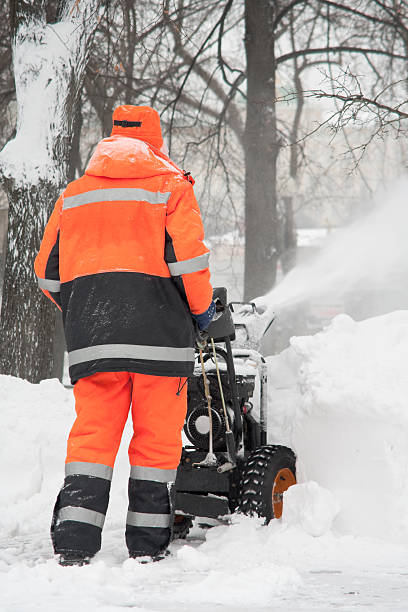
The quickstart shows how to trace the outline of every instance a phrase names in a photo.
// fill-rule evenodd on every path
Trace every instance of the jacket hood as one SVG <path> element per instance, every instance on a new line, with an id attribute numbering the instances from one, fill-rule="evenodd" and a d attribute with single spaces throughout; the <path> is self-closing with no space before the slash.
<path id="1" fill-rule="evenodd" d="M 146 178 L 166 174 L 182 174 L 182 172 L 168 157 L 153 146 L 133 137 L 115 135 L 104 139 L 98 144 L 92 156 L 84 174 L 114 178 Z"/>
<path id="2" fill-rule="evenodd" d="M 116 108 L 113 114 L 112 119 L 113 123 L 111 135 L 119 135 L 137 138 L 160 149 L 163 145 L 163 141 L 161 129 L 160 116 L 153 108 L 146 106 L 123 105 Z"/>

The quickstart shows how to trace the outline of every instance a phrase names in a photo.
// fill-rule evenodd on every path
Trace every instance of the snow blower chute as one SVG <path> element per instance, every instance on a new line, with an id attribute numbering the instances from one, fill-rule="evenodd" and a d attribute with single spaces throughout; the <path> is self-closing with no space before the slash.
<path id="1" fill-rule="evenodd" d="M 236 511 L 265 518 L 267 522 L 282 515 L 283 493 L 296 482 L 296 460 L 294 452 L 289 447 L 267 444 L 267 365 L 258 349 L 262 336 L 274 320 L 269 313 L 260 314 L 254 303 L 227 302 L 226 288 L 218 288 L 213 291 L 220 317 L 211 323 L 204 338 L 198 338 L 196 350 L 196 367 L 188 382 L 188 406 L 184 429 L 185 438 L 189 441 L 184 444 L 176 481 L 174 537 L 186 537 L 194 517 L 218 518 Z"/>

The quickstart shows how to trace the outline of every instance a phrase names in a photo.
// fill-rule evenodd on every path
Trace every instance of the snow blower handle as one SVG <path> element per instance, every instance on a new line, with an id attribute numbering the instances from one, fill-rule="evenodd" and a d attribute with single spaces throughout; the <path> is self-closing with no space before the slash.
<path id="1" fill-rule="evenodd" d="M 203 350 L 207 347 L 209 335 L 208 328 L 204 330 L 200 330 L 197 321 L 192 317 L 195 335 L 195 343 L 197 348 Z M 221 302 L 220 298 L 214 296 L 215 309 L 215 313 L 209 325 L 219 319 L 227 308 L 227 306 Z"/>
<path id="2" fill-rule="evenodd" d="M 251 306 L 252 310 L 252 314 L 257 314 L 258 312 L 257 306 L 256 306 L 255 302 L 234 301 L 233 301 L 232 300 L 229 304 L 229 309 L 230 307 L 231 312 L 235 312 L 234 305 L 247 306 Z"/>
<path id="3" fill-rule="evenodd" d="M 219 297 L 215 297 L 214 300 L 215 306 L 216 308 L 215 313 L 211 321 L 211 323 L 212 323 L 218 320 L 223 314 L 228 307 L 228 306 L 222 303 Z"/>

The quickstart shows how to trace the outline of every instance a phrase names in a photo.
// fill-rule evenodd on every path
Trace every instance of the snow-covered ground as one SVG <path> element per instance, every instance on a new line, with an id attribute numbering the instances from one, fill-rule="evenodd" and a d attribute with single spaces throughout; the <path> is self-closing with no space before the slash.
<path id="1" fill-rule="evenodd" d="M 0 376 L 0 403 L 3 411 L 0 438 L 0 611 L 117 611 L 126 607 L 141 611 L 247 611 L 366 610 L 402 612 L 408 610 L 408 398 L 408 311 L 402 311 L 357 323 L 345 315 L 338 316 L 329 328 L 312 337 L 293 338 L 290 348 L 269 360 L 270 441 L 289 444 L 297 451 L 299 484 L 286 492 L 283 518 L 265 527 L 260 520 L 235 515 L 230 525 L 221 524 L 205 531 L 197 522 L 188 540 L 171 544 L 172 556 L 161 562 L 146 565 L 127 559 L 123 533 L 127 506 L 126 494 L 128 473 L 126 445 L 131 433 L 127 428 L 114 473 L 111 501 L 105 526 L 103 548 L 88 568 L 61 568 L 53 557 L 48 532 L 54 499 L 62 481 L 66 435 L 74 416 L 72 391 L 51 380 L 35 385 L 10 377 Z"/>

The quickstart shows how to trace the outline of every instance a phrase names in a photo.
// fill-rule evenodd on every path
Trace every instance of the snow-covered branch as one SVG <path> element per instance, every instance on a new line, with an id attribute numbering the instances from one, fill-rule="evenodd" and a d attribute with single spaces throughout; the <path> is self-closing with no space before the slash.
<path id="1" fill-rule="evenodd" d="M 89 40 L 97 26 L 99 0 L 70 0 L 65 4 L 61 20 L 57 23 L 47 25 L 44 14 L 42 19 L 20 19 L 15 35 L 13 47 L 13 61 L 18 111 L 16 137 L 8 143 L 0 153 L 0 173 L 4 179 L 10 179 L 18 184 L 25 183 L 37 184 L 41 178 L 59 185 L 65 178 L 65 164 L 60 162 L 69 145 L 72 129 L 72 107 L 81 83 L 89 47 Z"/>

